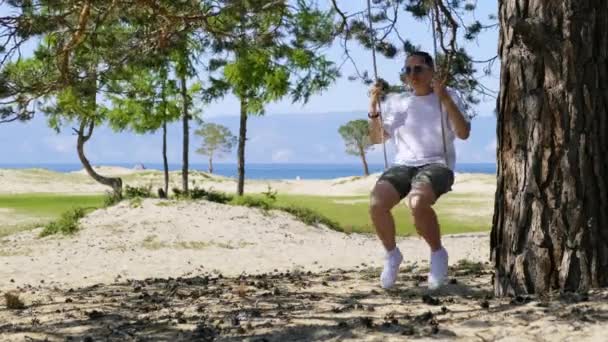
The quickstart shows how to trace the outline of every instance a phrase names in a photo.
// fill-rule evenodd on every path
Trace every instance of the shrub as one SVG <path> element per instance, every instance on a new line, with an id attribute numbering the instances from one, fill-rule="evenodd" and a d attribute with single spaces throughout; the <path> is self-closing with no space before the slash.
<path id="1" fill-rule="evenodd" d="M 238 196 L 234 197 L 230 203 L 234 205 L 239 205 L 249 207 L 253 207 L 260 208 L 264 210 L 268 210 L 273 208 L 272 203 L 268 200 L 264 198 L 258 198 L 247 196 Z"/>
<path id="2" fill-rule="evenodd" d="M 127 185 L 125 188 L 124 197 L 127 198 L 133 198 L 137 197 L 142 198 L 149 198 L 153 197 L 152 192 L 152 188 L 150 185 L 146 186 L 134 187 Z"/>
<path id="3" fill-rule="evenodd" d="M 107 208 L 108 207 L 112 206 L 120 202 L 122 198 L 113 192 L 107 192 L 105 197 L 104 200 L 103 206 Z"/>
<path id="4" fill-rule="evenodd" d="M 309 225 L 314 225 L 323 224 L 329 228 L 337 231 L 344 232 L 344 230 L 338 223 L 315 211 L 307 208 L 299 207 L 291 205 L 286 206 L 281 206 L 276 208 L 276 209 L 284 211 L 293 215 L 303 222 Z"/>
<path id="5" fill-rule="evenodd" d="M 179 189 L 175 188 L 172 190 L 176 198 L 181 199 L 191 199 L 195 200 L 200 199 L 204 199 L 213 202 L 225 204 L 233 200 L 233 196 L 224 193 L 211 190 L 206 190 L 202 188 L 193 188 L 186 194 Z"/>
<path id="6" fill-rule="evenodd" d="M 40 234 L 40 237 L 44 237 L 46 236 L 60 233 L 66 235 L 74 234 L 79 229 L 79 225 L 78 221 L 85 216 L 85 208 L 75 208 L 62 213 L 58 220 L 56 220 L 51 222 L 45 226 L 43 230 Z"/>

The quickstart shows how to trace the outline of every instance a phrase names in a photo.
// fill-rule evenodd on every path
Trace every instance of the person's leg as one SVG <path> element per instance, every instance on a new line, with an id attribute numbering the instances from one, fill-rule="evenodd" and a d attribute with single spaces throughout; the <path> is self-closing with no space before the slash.
<path id="1" fill-rule="evenodd" d="M 442 285 L 447 277 L 448 265 L 448 255 L 441 243 L 441 235 L 436 213 L 432 207 L 435 203 L 439 196 L 451 190 L 451 186 L 454 180 L 453 172 L 448 168 L 442 165 L 437 165 L 433 164 L 420 168 L 412 179 L 412 189 L 408 197 L 408 202 L 414 221 L 417 231 L 425 240 L 428 244 L 431 250 L 431 269 L 429 275 L 429 286 L 432 290 Z"/>
<path id="2" fill-rule="evenodd" d="M 371 193 L 370 200 L 369 213 L 377 234 L 387 251 L 391 251 L 396 247 L 395 240 L 395 224 L 391 210 L 407 195 L 410 190 L 411 184 L 412 168 L 405 166 L 393 166 L 382 174 L 378 180 Z"/>
<path id="3" fill-rule="evenodd" d="M 392 184 L 387 181 L 380 180 L 375 186 L 371 193 L 370 204 L 370 216 L 376 230 L 376 232 L 384 247 L 388 251 L 394 250 L 396 246 L 395 239 L 395 224 L 391 209 L 399 203 L 401 199 L 399 193 Z"/>
<path id="4" fill-rule="evenodd" d="M 398 166 L 386 171 L 380 178 L 372 191 L 370 198 L 370 216 L 376 230 L 378 236 L 386 250 L 386 255 L 384 267 L 381 276 L 381 284 L 383 288 L 389 288 L 393 286 L 397 278 L 399 266 L 403 259 L 403 257 L 395 242 L 395 225 L 391 210 L 395 206 L 402 200 L 409 191 L 410 183 L 410 169 L 406 167 Z"/>
<path id="5" fill-rule="evenodd" d="M 432 207 L 440 196 L 450 191 L 453 184 L 454 178 L 453 172 L 445 166 L 440 164 L 429 164 L 418 169 L 412 178 L 412 189 L 408 196 L 407 203 L 410 209 L 417 232 L 427 241 L 432 251 L 441 250 L 441 240 L 440 229 L 435 211 Z"/>
<path id="6" fill-rule="evenodd" d="M 441 241 L 440 230 L 436 214 L 432 206 L 435 203 L 436 197 L 430 184 L 422 183 L 417 183 L 412 185 L 412 189 L 408 197 L 408 205 L 410 209 L 417 232 L 423 237 L 430 247 L 433 252 L 441 249 Z"/>

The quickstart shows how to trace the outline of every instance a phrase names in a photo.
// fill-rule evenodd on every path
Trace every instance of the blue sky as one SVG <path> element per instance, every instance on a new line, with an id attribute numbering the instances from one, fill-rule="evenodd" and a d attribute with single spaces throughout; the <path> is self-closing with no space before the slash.
<path id="1" fill-rule="evenodd" d="M 354 67 L 347 61 L 341 70 L 343 77 L 336 82 L 325 92 L 313 96 L 307 104 L 293 104 L 288 100 L 269 104 L 266 109 L 267 115 L 260 117 L 251 117 L 249 121 L 246 163 L 290 162 L 297 163 L 357 163 L 360 159 L 345 154 L 342 140 L 338 133 L 339 126 L 351 120 L 365 118 L 368 105 L 367 87 L 358 82 L 349 81 L 346 77 L 354 73 Z M 29 123 L 0 124 L 0 164 L 21 163 L 77 163 L 75 139 L 69 127 L 57 133 L 47 127 L 46 118 L 40 113 Z M 118 162 L 134 163 L 161 162 L 161 134 L 136 135 L 128 132 L 116 133 L 106 127 L 99 127 L 85 149 L 89 158 L 95 164 Z M 494 162 L 496 141 L 495 99 L 487 97 L 475 109 L 478 115 L 473 121 L 471 137 L 466 141 L 457 141 L 458 162 Z M 227 125 L 234 134 L 238 134 L 238 103 L 232 95 L 201 108 L 203 120 Z M 410 18 L 403 18 L 398 25 L 400 33 L 427 51 L 432 52 L 432 36 L 427 24 L 414 21 Z M 466 47 L 476 59 L 481 60 L 493 57 L 497 50 L 498 30 L 490 30 Z M 169 127 L 169 162 L 178 164 L 181 159 L 181 123 L 176 123 Z M 403 58 L 391 60 L 378 57 L 379 76 L 396 83 Z M 359 48 L 353 41 L 349 46 L 351 53 L 359 68 L 371 70 L 371 52 Z M 479 1 L 476 17 L 483 20 L 497 11 L 497 1 Z M 480 71 L 480 81 L 491 89 L 497 90 L 499 82 L 499 64 L 495 63 L 491 76 L 485 76 Z M 337 43 L 325 52 L 339 64 L 343 58 L 343 48 Z M 366 1 L 341 0 L 337 3 L 345 6 L 346 11 L 354 11 L 358 2 L 364 5 Z M 382 148 L 378 147 L 368 155 L 371 161 L 379 164 L 382 160 Z M 205 157 L 192 153 L 191 161 L 195 163 L 205 163 Z M 219 160 L 225 162 L 236 161 L 235 152 Z M 200 140 L 194 135 L 191 140 L 191 150 L 195 149 Z M 392 151 L 389 145 L 389 158 Z"/>

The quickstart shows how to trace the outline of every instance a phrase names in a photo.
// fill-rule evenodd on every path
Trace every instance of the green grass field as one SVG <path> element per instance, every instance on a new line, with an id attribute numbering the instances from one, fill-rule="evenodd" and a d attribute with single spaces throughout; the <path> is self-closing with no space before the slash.
<path id="1" fill-rule="evenodd" d="M 3 214 L 4 218 L 9 217 L 9 219 L 0 223 L 0 236 L 4 236 L 18 231 L 36 227 L 59 217 L 61 213 L 75 207 L 80 207 L 93 209 L 101 207 L 104 202 L 104 195 L 77 195 L 55 194 L 2 194 L 0 197 L 0 209 L 9 209 L 11 213 Z M 10 218 L 11 214 L 18 218 L 17 222 L 11 222 Z"/>
<path id="2" fill-rule="evenodd" d="M 29 194 L 10 195 L 0 195 L 0 208 L 13 210 L 9 213 L 4 213 L 4 217 L 14 215 L 20 218 L 19 223 L 0 223 L 0 236 L 11 234 L 17 231 L 33 228 L 58 218 L 62 212 L 75 207 L 83 207 L 89 209 L 103 207 L 104 195 Z M 350 197 L 328 197 L 297 195 L 278 195 L 276 204 L 303 207 L 313 210 L 338 223 L 346 232 L 369 233 L 374 232 L 368 213 L 368 198 L 364 196 Z M 447 234 L 486 231 L 490 228 L 492 216 L 492 198 L 484 196 L 449 194 L 441 198 L 435 207 L 440 221 L 442 233 Z M 397 227 L 397 233 L 403 236 L 415 234 L 415 229 L 411 221 L 409 211 L 404 205 L 400 205 L 393 210 Z"/>
<path id="3" fill-rule="evenodd" d="M 282 204 L 306 207 L 316 211 L 339 223 L 346 232 L 369 233 L 375 232 L 368 214 L 369 202 L 368 197 L 364 196 L 356 197 L 322 197 L 310 196 L 278 195 L 276 204 Z M 489 231 L 491 224 L 491 209 L 486 208 L 490 202 L 485 197 L 475 198 L 449 194 L 439 200 L 435 207 L 443 234 L 451 234 L 471 232 Z M 415 228 L 411 220 L 409 209 L 403 204 L 393 208 L 393 215 L 395 219 L 398 235 L 406 236 L 416 234 Z"/>

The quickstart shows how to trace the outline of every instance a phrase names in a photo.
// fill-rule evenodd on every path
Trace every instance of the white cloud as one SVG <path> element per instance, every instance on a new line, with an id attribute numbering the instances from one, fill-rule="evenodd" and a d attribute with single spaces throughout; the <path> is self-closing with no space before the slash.
<path id="1" fill-rule="evenodd" d="M 293 151 L 288 149 L 279 149 L 281 150 L 277 150 L 273 151 L 272 157 L 272 161 L 275 162 L 288 162 L 293 156 Z"/>

